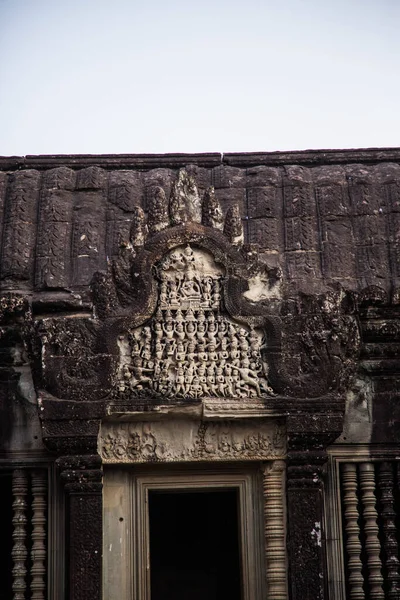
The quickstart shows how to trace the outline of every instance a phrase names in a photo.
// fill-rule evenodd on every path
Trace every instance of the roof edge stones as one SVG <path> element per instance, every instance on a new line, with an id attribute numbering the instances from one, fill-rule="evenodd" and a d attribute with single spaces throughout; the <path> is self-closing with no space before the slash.
<path id="1" fill-rule="evenodd" d="M 152 154 L 73 154 L 47 155 L 5 156 L 0 156 L 0 170 L 38 169 L 43 170 L 61 166 L 73 168 L 81 168 L 91 166 L 97 166 L 107 169 L 148 169 L 160 167 L 178 168 L 190 164 L 195 164 L 205 167 L 214 167 L 222 164 L 240 167 L 249 167 L 257 165 L 263 165 L 276 166 L 294 164 L 309 166 L 356 163 L 373 164 L 381 162 L 400 162 L 400 147 L 394 148 L 370 148 L 334 150 L 332 149 L 262 152 L 228 153 L 186 153 Z"/>

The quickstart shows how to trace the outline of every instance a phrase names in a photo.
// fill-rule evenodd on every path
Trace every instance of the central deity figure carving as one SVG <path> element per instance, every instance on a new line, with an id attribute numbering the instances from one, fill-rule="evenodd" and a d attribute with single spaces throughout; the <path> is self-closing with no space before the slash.
<path id="1" fill-rule="evenodd" d="M 196 399 L 206 397 L 249 398 L 273 393 L 266 380 L 267 366 L 262 359 L 262 348 L 265 343 L 262 332 L 237 323 L 222 313 L 222 279 L 225 271 L 216 264 L 211 254 L 188 245 L 174 249 L 160 261 L 156 269 L 156 277 L 159 283 L 159 300 L 156 312 L 152 319 L 143 326 L 129 331 L 119 339 L 120 359 L 118 396 L 156 397 Z"/>

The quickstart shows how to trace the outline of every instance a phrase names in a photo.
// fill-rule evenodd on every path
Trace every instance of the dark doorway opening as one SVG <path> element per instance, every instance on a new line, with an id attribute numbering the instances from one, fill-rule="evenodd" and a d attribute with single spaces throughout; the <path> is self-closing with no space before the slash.
<path id="1" fill-rule="evenodd" d="M 176 491 L 149 491 L 150 548 L 151 600 L 212 600 L 242 600 L 238 516 L 238 495 L 235 489 L 213 490 L 204 491 L 194 490 Z"/>

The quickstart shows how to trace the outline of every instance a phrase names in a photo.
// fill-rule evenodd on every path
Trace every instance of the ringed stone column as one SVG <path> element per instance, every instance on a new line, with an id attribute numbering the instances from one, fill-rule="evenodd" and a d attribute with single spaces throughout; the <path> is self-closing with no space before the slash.
<path id="1" fill-rule="evenodd" d="M 360 529 L 357 491 L 358 491 L 357 467 L 356 463 L 345 463 L 342 470 L 343 486 L 343 490 L 344 494 L 343 501 L 346 537 L 346 549 L 348 554 L 349 588 L 349 600 L 365 600 L 365 593 L 363 587 L 364 580 L 362 570 L 362 562 L 361 558 L 362 548 L 360 537 Z"/>
<path id="2" fill-rule="evenodd" d="M 284 496 L 284 481 L 286 465 L 284 460 L 276 460 L 263 465 L 264 522 L 265 532 L 266 570 L 266 575 L 268 598 L 272 598 L 275 600 L 288 600 L 285 523 Z"/>
<path id="3" fill-rule="evenodd" d="M 27 573 L 26 562 L 28 554 L 27 545 L 27 510 L 28 478 L 27 471 L 22 469 L 15 469 L 13 472 L 12 484 L 13 498 L 13 547 L 12 551 L 13 567 L 12 573 L 13 577 L 13 582 L 12 586 L 13 594 L 13 600 L 24 600 L 27 588 L 27 580 L 26 582 Z"/>
<path id="4" fill-rule="evenodd" d="M 359 471 L 361 495 L 363 510 L 365 541 L 365 547 L 367 556 L 368 570 L 368 580 L 370 588 L 369 592 L 371 600 L 383 600 L 385 596 L 382 586 L 383 580 L 381 571 L 382 567 L 380 556 L 380 549 L 379 530 L 377 522 L 378 514 L 376 508 L 375 482 L 374 463 L 364 462 L 360 464 Z"/>

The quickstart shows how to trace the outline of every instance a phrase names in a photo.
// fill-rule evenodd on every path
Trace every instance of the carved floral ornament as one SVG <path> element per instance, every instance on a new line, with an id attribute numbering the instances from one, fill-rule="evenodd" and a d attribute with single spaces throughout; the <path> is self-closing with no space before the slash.
<path id="1" fill-rule="evenodd" d="M 286 430 L 281 422 L 272 420 L 260 422 L 245 421 L 225 422 L 206 422 L 183 420 L 164 422 L 145 422 L 116 424 L 112 423 L 103 423 L 99 443 L 99 451 L 105 463 L 143 462 L 192 462 L 208 460 L 222 461 L 264 460 L 284 457 L 286 453 Z"/>

